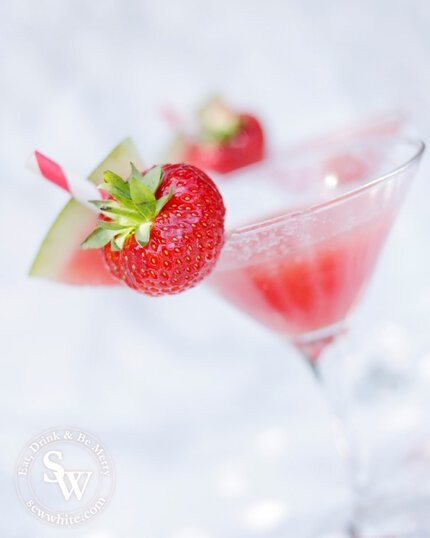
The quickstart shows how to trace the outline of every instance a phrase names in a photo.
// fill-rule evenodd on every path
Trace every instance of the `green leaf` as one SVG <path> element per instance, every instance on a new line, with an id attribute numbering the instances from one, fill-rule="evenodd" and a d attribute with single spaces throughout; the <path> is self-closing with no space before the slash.
<path id="1" fill-rule="evenodd" d="M 108 183 L 104 183 L 100 185 L 99 184 L 98 189 L 108 193 L 112 195 L 117 201 L 122 203 L 123 205 L 127 207 L 131 206 L 131 202 L 130 193 L 128 192 L 124 195 L 123 190 L 114 185 Z"/>
<path id="2" fill-rule="evenodd" d="M 156 200 L 154 195 L 149 188 L 133 176 L 130 180 L 130 191 L 133 202 L 136 208 L 139 212 L 147 221 L 151 221 L 155 218 L 156 214 Z"/>
<path id="3" fill-rule="evenodd" d="M 96 228 L 84 241 L 81 245 L 81 249 L 96 249 L 104 247 L 107 244 L 118 234 L 118 230 L 108 230 L 101 228 Z"/>
<path id="4" fill-rule="evenodd" d="M 121 206 L 117 201 L 113 200 L 102 200 L 98 199 L 100 200 L 90 200 L 89 203 L 93 204 L 96 208 L 101 209 L 113 207 L 121 207 Z"/>
<path id="5" fill-rule="evenodd" d="M 126 240 L 130 235 L 133 231 L 133 228 L 127 228 L 112 241 L 114 241 L 116 246 L 121 250 L 123 249 L 124 244 Z"/>
<path id="6" fill-rule="evenodd" d="M 227 141 L 233 137 L 241 127 L 242 121 L 239 115 L 236 114 L 223 103 L 219 97 L 215 96 L 199 111 L 199 117 L 202 128 L 202 136 L 204 140 L 218 143 Z"/>
<path id="7" fill-rule="evenodd" d="M 101 248 L 110 243 L 112 251 L 120 251 L 131 234 L 134 234 L 138 244 L 144 247 L 149 241 L 152 222 L 172 197 L 174 193 L 171 187 L 169 193 L 157 200 L 155 194 L 163 180 L 163 170 L 161 166 L 157 166 L 142 175 L 132 162 L 131 162 L 131 174 L 128 181 L 124 180 L 118 175 L 110 170 L 106 170 L 103 174 L 105 182 L 97 188 L 111 195 L 110 199 L 90 201 L 98 210 L 100 214 L 106 216 L 109 220 L 99 220 L 96 228 L 81 245 L 83 249 Z"/>
<path id="8" fill-rule="evenodd" d="M 135 230 L 135 237 L 140 246 L 145 247 L 149 241 L 150 235 L 151 224 L 152 223 L 149 222 L 142 224 Z"/>
<path id="9" fill-rule="evenodd" d="M 114 251 L 118 252 L 122 250 L 117 244 L 115 238 L 111 240 L 110 247 L 112 251 Z"/>
<path id="10" fill-rule="evenodd" d="M 158 215 L 161 211 L 163 208 L 172 197 L 174 193 L 172 186 L 171 188 L 170 186 L 170 190 L 168 194 L 156 200 L 156 214 Z"/>
<path id="11" fill-rule="evenodd" d="M 142 180 L 143 176 L 139 170 L 136 167 L 133 162 L 130 162 L 131 168 L 131 173 L 129 177 L 128 182 L 130 182 L 131 178 L 134 177 L 139 180 Z"/>
<path id="12" fill-rule="evenodd" d="M 137 168 L 135 167 L 133 163 L 129 163 L 131 164 L 131 173 L 129 179 L 129 183 L 133 177 L 139 181 L 144 184 L 155 194 L 158 188 L 161 184 L 163 179 L 163 170 L 161 166 L 156 166 L 148 171 L 144 174 L 141 174 Z"/>
<path id="13" fill-rule="evenodd" d="M 118 220 L 116 216 L 124 217 L 124 218 L 129 220 L 131 224 L 137 225 L 141 223 L 142 219 L 140 215 L 136 209 L 130 209 L 125 207 L 117 202 L 113 200 L 96 200 L 90 202 L 97 207 L 100 213 L 114 220 Z M 123 228 L 125 223 L 121 222 Z"/>
<path id="14" fill-rule="evenodd" d="M 145 185 L 149 188 L 151 192 L 155 194 L 161 183 L 163 179 L 163 170 L 161 166 L 156 166 L 147 172 L 143 177 L 143 181 Z"/>
<path id="15" fill-rule="evenodd" d="M 97 224 L 98 227 L 108 230 L 116 230 L 120 232 L 124 229 L 123 225 L 117 222 L 99 220 Z"/>
<path id="16" fill-rule="evenodd" d="M 137 225 L 142 222 L 142 218 L 138 212 L 134 210 L 130 210 L 125 208 L 117 207 L 119 208 L 113 208 L 99 209 L 100 213 L 109 218 L 116 221 L 120 222 L 122 226 L 127 225 L 128 220 L 130 225 L 134 224 Z"/>
<path id="17" fill-rule="evenodd" d="M 130 198 L 130 194 L 129 185 L 127 181 L 123 180 L 120 176 L 109 170 L 108 170 L 103 173 L 103 177 L 106 183 L 115 186 L 118 190 L 122 192 L 124 196 Z"/>

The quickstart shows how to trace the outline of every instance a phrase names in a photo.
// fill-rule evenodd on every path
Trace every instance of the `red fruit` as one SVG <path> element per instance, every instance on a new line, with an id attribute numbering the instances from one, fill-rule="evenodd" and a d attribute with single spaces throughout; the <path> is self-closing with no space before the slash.
<path id="1" fill-rule="evenodd" d="M 242 167 L 263 160 L 265 151 L 263 129 L 257 118 L 249 114 L 237 114 L 231 111 L 218 101 L 214 100 L 207 105 L 200 114 L 201 130 L 198 138 L 183 136 L 179 137 L 177 143 L 172 149 L 174 158 L 191 163 L 203 169 L 215 171 L 222 174 L 230 172 Z"/>
<path id="2" fill-rule="evenodd" d="M 260 124 L 256 118 L 250 115 L 242 114 L 238 116 L 240 120 L 240 126 L 233 136 L 225 141 L 216 144 L 203 142 L 199 143 L 192 143 L 185 149 L 184 160 L 204 169 L 211 170 L 224 174 L 233 171 L 242 167 L 262 160 L 264 156 L 264 141 L 263 132 Z"/>
<path id="3" fill-rule="evenodd" d="M 98 227 L 83 244 L 83 248 L 96 248 L 102 246 L 105 259 L 112 274 L 134 290 L 153 296 L 178 293 L 195 285 L 209 274 L 214 267 L 223 245 L 225 209 L 221 195 L 212 180 L 195 166 L 184 164 L 168 164 L 161 167 L 155 167 L 142 176 L 134 169 L 129 183 L 108 172 L 105 178 L 107 184 L 101 187 L 111 194 L 115 200 L 97 203 L 101 212 L 108 220 L 101 218 Z M 162 207 L 153 208 L 154 202 Z"/>

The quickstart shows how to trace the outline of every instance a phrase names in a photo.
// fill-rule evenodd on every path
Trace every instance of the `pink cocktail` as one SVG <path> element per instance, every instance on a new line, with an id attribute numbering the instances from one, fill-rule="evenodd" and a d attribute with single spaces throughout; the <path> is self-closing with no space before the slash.
<path id="1" fill-rule="evenodd" d="M 217 272 L 214 283 L 220 293 L 272 330 L 295 337 L 341 323 L 356 303 L 370 277 L 384 241 L 390 228 L 392 215 L 388 212 L 367 222 L 327 238 L 316 238 L 313 244 L 304 244 L 294 236 L 283 238 L 268 253 L 256 251 L 252 260 L 243 265 L 229 264 L 225 254 L 223 269 Z M 233 247 L 232 258 L 241 258 L 244 246 L 239 240 L 229 244 Z M 320 236 L 325 231 L 316 226 L 314 236 Z M 276 240 L 281 231 L 272 231 L 272 239 Z"/>
<path id="2" fill-rule="evenodd" d="M 309 352 L 312 360 L 317 358 L 315 351 L 321 342 L 335 336 L 360 298 L 368 282 L 421 154 L 422 146 L 415 142 L 389 136 L 381 136 L 358 141 L 329 144 L 307 155 L 279 157 L 255 170 L 250 169 L 236 178 L 244 187 L 270 190 L 276 209 L 270 214 L 267 205 L 261 210 L 257 193 L 255 199 L 255 220 L 249 211 L 246 218 L 252 224 L 236 227 L 229 235 L 212 282 L 221 295 L 274 331 L 288 336 L 295 344 Z M 281 204 L 293 209 L 279 210 Z M 238 212 L 236 208 L 227 206 L 227 210 Z M 345 166 L 350 161 L 354 166 Z"/>
<path id="3" fill-rule="evenodd" d="M 250 168 L 231 180 L 231 188 L 236 190 L 229 205 L 229 192 L 224 192 L 228 210 L 235 216 L 242 210 L 244 225 L 234 226 L 228 236 L 211 284 L 223 297 L 272 330 L 287 337 L 311 364 L 313 370 L 324 383 L 326 377 L 321 375 L 319 358 L 332 353 L 336 346 L 331 345 L 345 332 L 349 315 L 358 303 L 365 289 L 424 150 L 422 142 L 394 136 L 381 135 L 358 140 L 329 142 L 297 155 L 282 155 L 255 168 Z M 345 403 L 341 396 L 344 382 L 342 378 L 329 393 L 336 414 L 344 421 Z M 362 522 L 355 512 L 349 535 L 356 537 Z M 334 368 L 338 377 L 342 361 L 340 356 Z M 349 442 L 349 454 L 354 451 L 354 443 Z M 361 499 L 356 498 L 356 509 L 360 508 Z M 357 483 L 354 476 L 353 487 L 357 494 Z"/>

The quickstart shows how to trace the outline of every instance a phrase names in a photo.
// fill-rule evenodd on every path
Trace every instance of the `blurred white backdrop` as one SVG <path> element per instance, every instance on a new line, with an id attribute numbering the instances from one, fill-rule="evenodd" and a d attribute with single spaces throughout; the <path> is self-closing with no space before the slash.
<path id="1" fill-rule="evenodd" d="M 2 363 L 0 382 L 0 535 L 12 538 L 58 536 L 59 531 L 45 527 L 25 513 L 16 496 L 13 482 L 14 464 L 27 439 L 55 424 L 76 425 L 93 432 L 109 446 L 118 474 L 117 492 L 109 508 L 94 522 L 68 534 L 85 538 L 237 538 L 241 536 L 305 536 L 342 526 L 348 501 L 345 472 L 335 453 L 325 405 L 294 351 L 201 287 L 176 298 L 149 300 L 126 290 L 74 289 L 29 279 L 26 274 L 39 242 L 67 197 L 25 170 L 25 159 L 36 147 L 78 172 L 86 173 L 126 134 L 134 137 L 148 163 L 156 161 L 169 137 L 169 129 L 160 116 L 160 109 L 168 104 L 184 112 L 194 109 L 207 95 L 219 90 L 231 103 L 256 112 L 264 119 L 273 148 L 394 109 L 407 113 L 417 133 L 424 139 L 430 134 L 430 3 L 425 0 L 401 2 L 290 0 L 186 0 L 175 2 L 160 0 L 3 0 L 0 5 L 0 150 L 2 257 L 0 268 Z M 430 434 L 427 394 L 430 383 L 430 344 L 429 166 L 425 160 L 357 320 L 355 334 L 368 334 L 365 357 L 391 364 L 407 385 L 397 421 L 386 425 L 387 436 L 407 432 L 418 441 Z"/>

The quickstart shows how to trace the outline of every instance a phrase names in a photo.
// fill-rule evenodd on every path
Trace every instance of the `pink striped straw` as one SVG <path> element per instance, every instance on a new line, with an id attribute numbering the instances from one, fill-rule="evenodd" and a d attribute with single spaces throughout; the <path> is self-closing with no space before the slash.
<path id="1" fill-rule="evenodd" d="M 92 182 L 82 179 L 82 177 L 70 172 L 66 172 L 61 166 L 36 150 L 30 157 L 27 162 L 27 167 L 69 193 L 76 200 L 95 211 L 97 211 L 93 205 L 88 203 L 88 200 L 101 199 L 101 194 Z"/>

